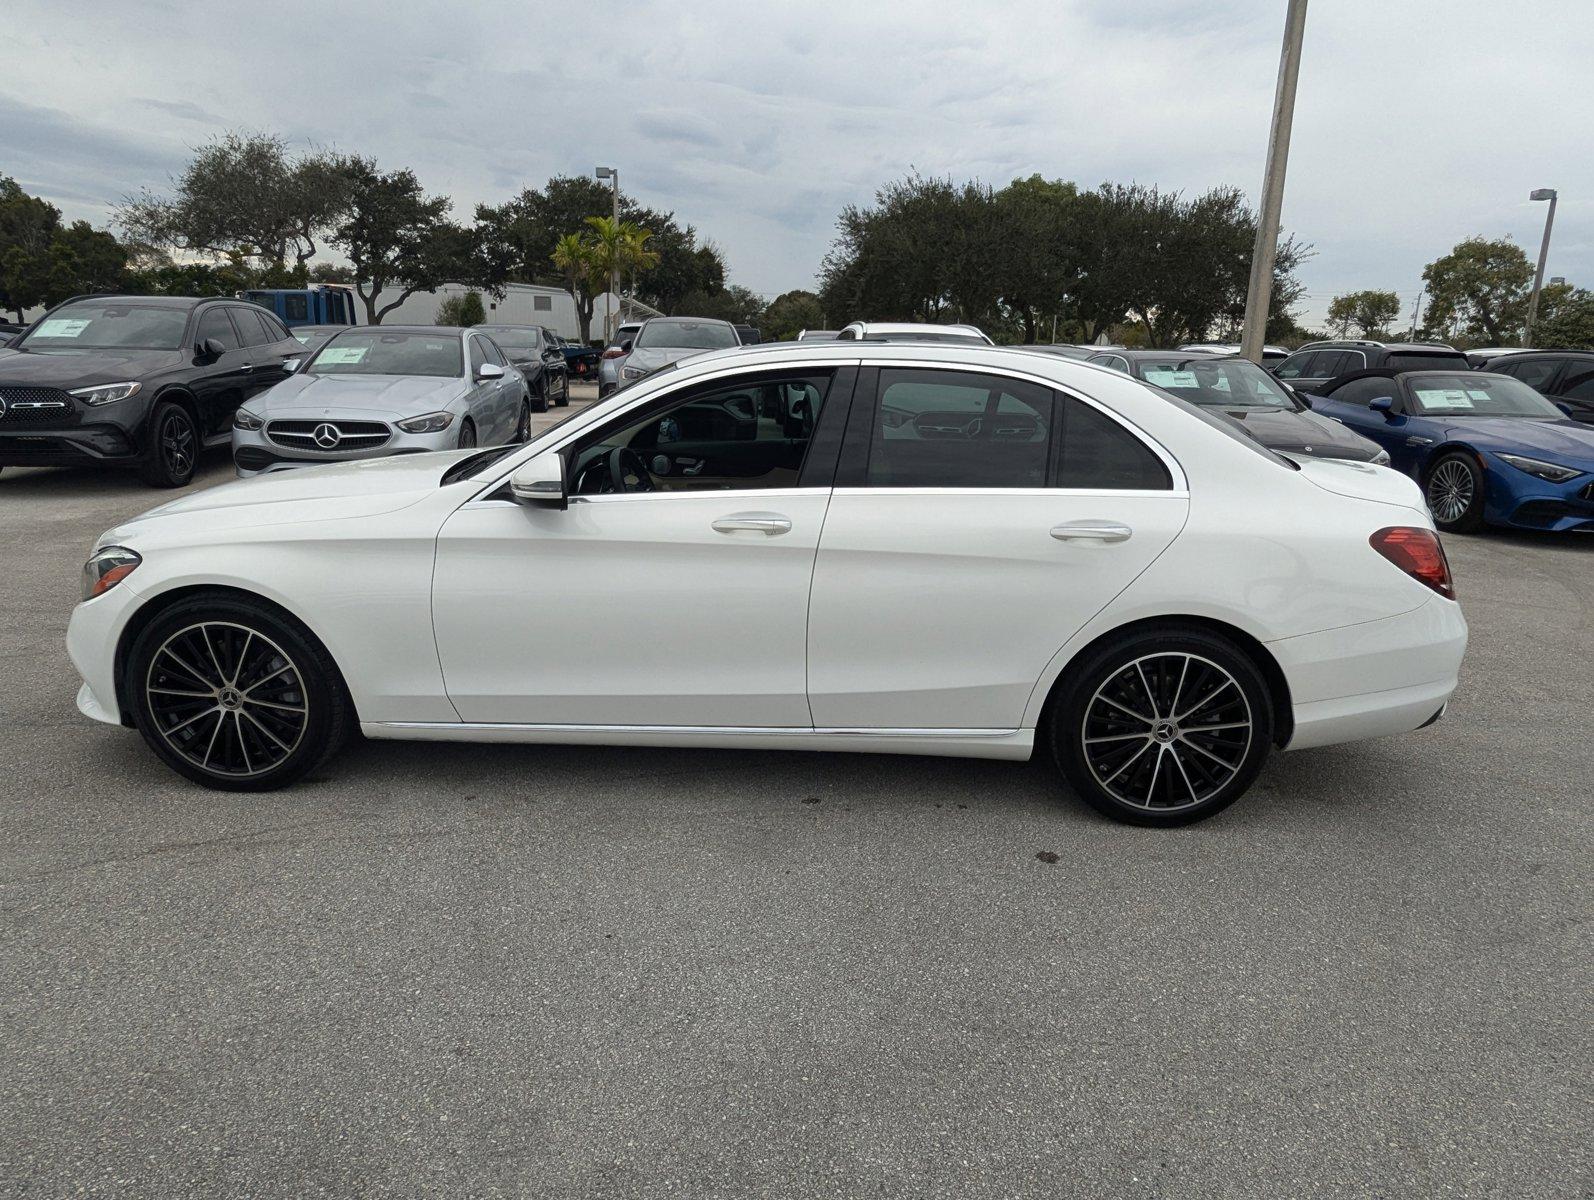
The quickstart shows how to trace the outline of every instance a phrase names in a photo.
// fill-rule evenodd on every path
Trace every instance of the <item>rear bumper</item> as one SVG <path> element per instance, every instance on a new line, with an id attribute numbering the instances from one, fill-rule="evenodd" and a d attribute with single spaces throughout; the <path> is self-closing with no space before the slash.
<path id="1" fill-rule="evenodd" d="M 1467 641 L 1467 626 L 1458 604 L 1436 597 L 1416 609 L 1395 617 L 1268 643 L 1291 689 L 1294 730 L 1286 749 L 1294 750 L 1416 730 L 1438 717 L 1454 691 Z"/>

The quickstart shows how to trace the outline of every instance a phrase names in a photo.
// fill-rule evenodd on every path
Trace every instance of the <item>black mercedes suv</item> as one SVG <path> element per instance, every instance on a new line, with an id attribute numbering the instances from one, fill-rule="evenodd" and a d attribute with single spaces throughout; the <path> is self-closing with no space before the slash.
<path id="1" fill-rule="evenodd" d="M 287 377 L 303 349 L 277 317 L 256 304 L 226 298 L 98 295 L 72 298 L 47 313 L 9 343 L 12 353 L 0 353 L 0 467 L 63 465 L 131 466 L 153 487 L 180 487 L 190 482 L 202 448 L 227 443 L 234 411 L 246 400 Z"/>

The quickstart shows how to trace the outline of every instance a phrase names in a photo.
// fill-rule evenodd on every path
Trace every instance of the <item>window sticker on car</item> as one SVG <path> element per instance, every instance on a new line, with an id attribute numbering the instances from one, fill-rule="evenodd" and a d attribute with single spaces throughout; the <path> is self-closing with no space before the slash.
<path id="1" fill-rule="evenodd" d="M 37 336 L 44 337 L 77 338 L 89 325 L 91 320 L 54 318 L 43 321 L 37 331 Z"/>
<path id="2" fill-rule="evenodd" d="M 319 362 L 323 364 L 358 364 L 365 358 L 368 348 L 364 346 L 355 346 L 343 347 L 332 346 L 323 350 Z"/>
<path id="3" fill-rule="evenodd" d="M 1474 408 L 1473 400 L 1465 389 L 1415 389 L 1417 397 L 1424 407 L 1431 410 L 1469 410 Z"/>
<path id="4" fill-rule="evenodd" d="M 1149 366 L 1145 368 L 1145 381 L 1166 388 L 1197 388 L 1199 384 L 1194 371 L 1182 371 L 1174 368 Z"/>
<path id="5" fill-rule="evenodd" d="M 1486 401 L 1490 399 L 1490 395 L 1487 391 L 1472 389 L 1468 389 L 1467 393 L 1470 398 L 1475 401 Z"/>

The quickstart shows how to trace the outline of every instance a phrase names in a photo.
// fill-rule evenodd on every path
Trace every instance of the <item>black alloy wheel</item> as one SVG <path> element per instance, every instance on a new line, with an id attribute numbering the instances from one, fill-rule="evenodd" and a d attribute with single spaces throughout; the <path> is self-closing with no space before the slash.
<path id="1" fill-rule="evenodd" d="M 1053 753 L 1068 780 L 1089 804 L 1115 819 L 1143 825 L 1176 825 L 1212 816 L 1245 792 L 1262 767 L 1272 742 L 1272 701 L 1264 678 L 1249 657 L 1225 639 L 1199 630 L 1140 633 L 1107 643 L 1084 663 L 1052 709 L 1051 734 Z"/>
<path id="2" fill-rule="evenodd" d="M 199 448 L 199 434 L 193 419 L 183 406 L 167 401 L 158 404 L 151 416 L 149 428 L 149 443 L 140 466 L 140 475 L 146 483 L 156 487 L 175 488 L 184 486 L 191 481 L 197 467 Z"/>
<path id="3" fill-rule="evenodd" d="M 191 780 L 224 790 L 255 791 L 283 786 L 319 766 L 345 739 L 352 716 L 342 682 L 328 654 L 306 631 L 265 604 L 244 598 L 200 596 L 177 604 L 153 620 L 137 638 L 128 657 L 125 692 L 132 704 L 134 721 L 147 743 L 166 763 Z"/>

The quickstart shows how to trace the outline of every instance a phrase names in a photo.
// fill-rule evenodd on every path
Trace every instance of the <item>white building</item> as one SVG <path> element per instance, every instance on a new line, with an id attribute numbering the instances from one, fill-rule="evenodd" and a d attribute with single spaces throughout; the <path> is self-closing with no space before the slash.
<path id="1" fill-rule="evenodd" d="M 416 292 L 382 318 L 384 324 L 432 324 L 436 322 L 438 309 L 444 301 L 475 291 L 480 295 L 487 314 L 485 324 L 547 326 L 561 336 L 574 339 L 580 336 L 575 303 L 569 292 L 560 287 L 508 283 L 501 298 L 496 298 L 490 291 L 458 284 L 444 284 L 434 291 Z M 621 297 L 614 301 L 615 322 L 661 315 L 658 311 L 633 299 Z M 604 336 L 605 295 L 597 296 L 590 328 L 590 337 L 596 341 Z M 402 289 L 384 289 L 377 299 L 377 309 L 398 295 Z M 356 305 L 359 319 L 364 319 L 364 304 Z"/>

